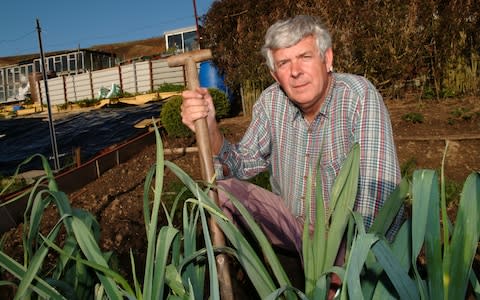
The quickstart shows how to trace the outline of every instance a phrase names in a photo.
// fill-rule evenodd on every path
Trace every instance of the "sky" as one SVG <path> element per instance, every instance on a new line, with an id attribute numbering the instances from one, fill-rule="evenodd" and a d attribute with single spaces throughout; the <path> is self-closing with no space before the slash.
<path id="1" fill-rule="evenodd" d="M 8 0 L 2 2 L 1 8 L 2 14 L 0 18 L 0 57 L 15 56 L 25 54 L 40 53 L 38 34 L 36 28 L 36 19 L 40 23 L 42 44 L 44 52 L 82 48 L 87 48 L 95 45 L 115 43 L 144 39 L 163 36 L 164 32 L 195 25 L 194 2 L 196 5 L 197 15 L 201 16 L 207 12 L 214 0 L 115 0 L 82 0 L 78 1 L 66 0 Z"/>

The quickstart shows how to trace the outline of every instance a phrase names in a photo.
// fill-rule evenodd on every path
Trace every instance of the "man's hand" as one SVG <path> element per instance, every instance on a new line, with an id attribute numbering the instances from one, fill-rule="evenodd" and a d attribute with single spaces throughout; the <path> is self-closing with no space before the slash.
<path id="1" fill-rule="evenodd" d="M 213 154 L 217 154 L 219 151 L 223 142 L 223 137 L 220 132 L 216 121 L 214 104 L 211 96 L 206 88 L 198 88 L 194 91 L 187 90 L 182 93 L 183 101 L 181 107 L 181 115 L 183 123 L 195 133 L 195 128 L 194 123 L 197 119 L 206 118 L 209 131 L 211 145 Z"/>
<path id="2" fill-rule="evenodd" d="M 183 101 L 181 106 L 181 110 L 182 122 L 194 132 L 195 132 L 194 122 L 199 119 L 206 117 L 209 128 L 216 123 L 215 116 L 215 110 L 211 96 L 206 88 L 198 88 L 194 91 L 187 90 L 182 93 Z"/>

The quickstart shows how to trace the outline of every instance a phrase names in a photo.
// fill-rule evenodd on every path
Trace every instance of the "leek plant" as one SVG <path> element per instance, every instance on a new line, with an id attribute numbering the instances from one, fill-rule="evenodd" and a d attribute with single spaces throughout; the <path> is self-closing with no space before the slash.
<path id="1" fill-rule="evenodd" d="M 470 281 L 475 297 L 480 298 L 480 285 L 472 267 L 480 236 L 480 173 L 475 172 L 468 176 L 464 184 L 459 203 L 456 219 L 453 226 L 447 216 L 445 193 L 445 181 L 442 167 L 440 185 L 437 173 L 431 170 L 418 170 L 414 172 L 412 186 L 412 227 L 416 229 L 411 231 L 412 237 L 412 264 L 417 285 L 422 299 L 457 299 L 466 295 L 467 288 Z M 415 263 L 422 248 L 422 243 L 425 251 L 427 275 L 423 281 L 421 277 Z"/>
<path id="2" fill-rule="evenodd" d="M 442 167 L 440 183 L 436 170 L 415 170 L 411 182 L 404 179 L 384 205 L 371 228 L 367 232 L 363 226 L 362 217 L 356 213 L 351 214 L 356 227 L 354 236 L 349 234 L 350 243 L 348 259 L 342 269 L 344 273 L 340 299 L 457 299 L 466 297 L 469 284 L 471 289 L 470 295 L 480 298 L 480 284 L 472 266 L 480 236 L 480 173 L 474 172 L 466 180 L 462 192 L 456 219 L 453 225 L 448 218 L 446 210 L 445 184 Z M 389 242 L 384 238 L 385 234 L 401 204 L 408 197 L 412 204 L 412 217 L 403 223 L 393 242 Z M 418 263 L 422 248 L 426 259 L 425 272 L 420 272 Z"/>
<path id="3" fill-rule="evenodd" d="M 210 299 L 220 299 L 220 294 L 215 262 L 215 254 L 221 252 L 226 253 L 241 262 L 262 298 L 266 297 L 277 289 L 277 284 L 284 286 L 291 285 L 272 248 L 254 220 L 248 216 L 248 222 L 258 237 L 264 253 L 271 257 L 271 269 L 263 263 L 256 251 L 238 229 L 224 215 L 208 195 L 208 190 L 213 187 L 208 184 L 204 190 L 182 170 L 172 163 L 164 161 L 162 144 L 158 130 L 155 131 L 157 142 L 156 164 L 147 173 L 144 190 L 144 213 L 147 241 L 147 254 L 142 283 L 138 281 L 136 262 L 131 254 L 133 285 L 110 267 L 111 253 L 103 253 L 98 245 L 100 228 L 93 216 L 84 211 L 72 208 L 66 195 L 58 189 L 47 160 L 40 155 L 46 175 L 38 180 L 30 193 L 28 204 L 24 218 L 24 263 L 20 264 L 0 250 L 0 266 L 18 279 L 19 283 L 16 289 L 15 299 L 92 299 L 125 299 L 202 299 L 205 293 L 204 288 L 208 266 Z M 164 167 L 169 167 L 196 197 L 185 201 L 183 208 L 183 231 L 174 227 L 172 220 L 182 193 L 177 196 L 169 213 L 161 199 Z M 216 219 L 234 247 L 214 248 L 210 239 L 207 222 L 207 214 Z M 43 236 L 40 231 L 40 224 L 45 208 L 52 203 L 57 206 L 60 220 L 47 236 Z M 53 270 L 47 269 L 46 258 L 50 249 L 58 253 L 58 259 Z M 158 216 L 162 207 L 167 215 L 168 224 L 159 227 Z M 197 249 L 198 226 L 202 227 L 205 247 Z M 55 244 L 61 228 L 65 229 L 65 239 L 62 246 Z M 25 164 L 38 156 L 34 156 L 23 162 Z M 272 268 L 276 279 L 269 274 Z M 2 284 L 17 284 L 13 282 L 2 282 Z M 244 208 L 240 208 L 244 214 L 248 214 Z"/>
<path id="4" fill-rule="evenodd" d="M 168 224 L 158 229 L 158 215 L 162 205 L 160 197 L 162 192 L 164 163 L 163 158 L 163 150 L 157 129 L 156 136 L 160 144 L 157 148 L 157 162 L 147 174 L 144 197 L 145 222 L 148 245 L 143 284 L 138 282 L 135 262 L 131 254 L 133 288 L 127 280 L 111 269 L 109 262 L 111 253 L 102 253 L 99 246 L 100 228 L 93 216 L 84 211 L 71 208 L 67 196 L 58 189 L 51 170 L 45 157 L 38 155 L 42 161 L 46 176 L 38 180 L 30 195 L 24 218 L 23 245 L 25 250 L 23 265 L 17 262 L 0 250 L 0 266 L 18 279 L 19 283 L 16 289 L 15 299 L 105 299 L 162 299 L 166 297 L 192 298 L 199 299 L 203 298 L 203 287 L 205 279 L 204 257 L 208 257 L 210 280 L 210 290 L 214 299 L 219 299 L 218 284 L 213 256 L 213 248 L 209 240 L 203 202 L 193 199 L 186 201 L 183 218 L 184 235 L 172 225 L 172 218 L 181 195 L 176 198 L 171 214 L 167 214 Z M 43 236 L 39 229 L 44 210 L 51 203 L 55 204 L 58 210 L 60 220 L 47 236 Z M 200 217 L 206 239 L 206 250 L 196 250 L 197 224 Z M 59 254 L 53 270 L 47 269 L 46 258 L 50 248 Z M 62 247 L 55 243 L 63 224 L 66 236 Z M 25 161 L 24 165 L 36 157 L 34 156 Z M 12 282 L 2 282 L 2 284 L 17 284 Z M 153 192 L 153 203 L 151 203 L 151 192 Z M 167 286 L 169 293 L 164 293 Z M 46 180 L 47 186 L 42 185 Z"/>
<path id="5" fill-rule="evenodd" d="M 0 251 L 0 266 L 20 280 L 16 290 L 15 299 L 85 299 L 91 295 L 95 284 L 93 269 L 88 268 L 86 261 L 95 262 L 97 269 L 103 269 L 107 272 L 111 272 L 108 267 L 108 262 L 112 255 L 111 253 L 103 253 L 98 246 L 100 231 L 99 225 L 92 215 L 85 211 L 72 208 L 66 194 L 59 190 L 56 183 L 52 172 L 45 157 L 40 156 L 45 172 L 45 176 L 39 179 L 31 190 L 24 216 L 23 231 L 23 263 L 19 263 Z M 42 235 L 40 228 L 40 224 L 45 208 L 52 204 L 56 206 L 60 217 L 57 223 L 46 236 Z M 60 253 L 54 266 L 47 265 L 47 257 L 50 247 L 54 247 Z M 109 287 L 113 286 L 117 283 L 102 272 L 98 272 L 97 276 L 102 285 Z M 59 235 L 61 228 L 65 229 L 66 235 L 62 248 L 55 245 L 55 241 Z M 25 161 L 24 165 L 37 156 L 37 154 Z M 115 299 L 121 299 L 121 294 L 117 293 Z M 11 201 L 20 199 L 21 195 Z"/>

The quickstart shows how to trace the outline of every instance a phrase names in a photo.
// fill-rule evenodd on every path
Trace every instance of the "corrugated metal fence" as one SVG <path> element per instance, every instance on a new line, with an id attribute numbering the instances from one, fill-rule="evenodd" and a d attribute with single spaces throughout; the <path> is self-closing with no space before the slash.
<path id="1" fill-rule="evenodd" d="M 97 98 L 100 90 L 103 87 L 109 89 L 115 84 L 119 85 L 122 91 L 133 94 L 149 92 L 154 90 L 164 83 L 181 84 L 185 84 L 183 67 L 169 67 L 166 59 L 159 59 L 140 62 L 134 62 L 130 64 L 76 75 L 62 76 L 48 79 L 48 86 L 50 101 L 51 105 L 60 105 L 81 100 L 92 99 Z M 43 80 L 40 80 L 35 88 L 39 91 L 43 103 L 45 103 L 46 95 Z"/>

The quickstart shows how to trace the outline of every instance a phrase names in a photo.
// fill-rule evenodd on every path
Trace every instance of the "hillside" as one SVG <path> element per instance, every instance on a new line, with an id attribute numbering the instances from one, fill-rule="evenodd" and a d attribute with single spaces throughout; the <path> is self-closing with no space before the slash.
<path id="1" fill-rule="evenodd" d="M 141 57 L 156 56 L 161 54 L 166 51 L 166 46 L 164 37 L 156 37 L 148 39 L 120 43 L 99 45 L 94 45 L 88 49 L 103 51 L 112 53 L 116 54 L 120 61 L 124 61 L 132 59 Z"/>
<path id="2" fill-rule="evenodd" d="M 157 37 L 141 40 L 110 44 L 95 45 L 88 48 L 89 49 L 114 53 L 122 61 L 127 61 L 135 58 L 144 57 L 155 56 L 159 55 L 165 51 L 165 41 L 163 36 L 161 37 Z M 3 66 L 11 65 L 38 57 L 38 53 L 29 54 L 16 56 L 0 57 L 0 67 Z M 48 53 L 44 54 L 48 56 Z"/>

